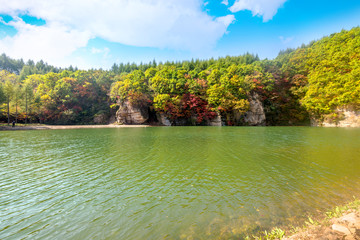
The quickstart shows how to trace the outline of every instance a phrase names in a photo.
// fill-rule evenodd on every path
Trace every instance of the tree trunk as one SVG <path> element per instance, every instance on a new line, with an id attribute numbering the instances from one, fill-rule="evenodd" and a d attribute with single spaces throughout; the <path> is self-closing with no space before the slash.
<path id="1" fill-rule="evenodd" d="M 18 113 L 17 104 L 18 104 L 16 100 L 16 120 L 15 120 L 17 124 L 18 115 Z"/>
<path id="2" fill-rule="evenodd" d="M 27 92 L 25 92 L 26 104 L 26 109 L 25 122 L 25 126 L 27 123 L 28 114 L 28 110 L 27 101 L 28 101 L 27 96 Z"/>
<path id="3" fill-rule="evenodd" d="M 7 109 L 8 123 L 8 127 L 10 125 L 10 121 L 9 108 L 9 102 L 10 100 L 8 96 L 7 103 Z"/>

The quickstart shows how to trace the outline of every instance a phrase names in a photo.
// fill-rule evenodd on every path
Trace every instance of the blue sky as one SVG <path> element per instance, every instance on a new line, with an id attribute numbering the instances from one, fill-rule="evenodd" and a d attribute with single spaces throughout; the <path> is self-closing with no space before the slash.
<path id="1" fill-rule="evenodd" d="M 279 51 L 290 47 L 294 48 L 332 33 L 360 25 L 360 0 L 352 0 L 335 1 L 327 0 L 183 0 L 73 0 L 69 1 L 61 0 L 11 0 L 0 0 L 0 51 L 14 58 L 32 59 L 36 61 L 42 59 L 50 64 L 63 67 L 71 65 L 84 69 L 93 68 L 110 68 L 114 62 L 148 62 L 153 60 L 160 61 L 174 61 L 194 59 L 198 58 L 203 59 L 228 55 L 235 56 L 248 52 L 258 54 L 260 58 L 275 58 Z"/>

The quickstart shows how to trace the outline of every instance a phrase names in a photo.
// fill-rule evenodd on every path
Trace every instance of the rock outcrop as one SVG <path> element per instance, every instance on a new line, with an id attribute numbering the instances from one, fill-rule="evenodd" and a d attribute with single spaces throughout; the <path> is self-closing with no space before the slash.
<path id="1" fill-rule="evenodd" d="M 97 124 L 106 124 L 108 121 L 109 117 L 106 115 L 108 114 L 102 113 L 98 114 L 96 114 L 93 119 L 94 123 Z"/>
<path id="2" fill-rule="evenodd" d="M 157 118 L 160 124 L 164 126 L 171 126 L 171 122 L 170 121 L 166 116 L 164 113 L 160 112 L 161 113 L 157 113 Z"/>
<path id="3" fill-rule="evenodd" d="M 222 126 L 223 124 L 221 117 L 221 116 L 218 112 L 216 116 L 216 117 L 208 121 L 208 125 L 211 126 Z"/>
<path id="4" fill-rule="evenodd" d="M 311 125 L 313 126 L 334 127 L 360 127 L 360 111 L 352 107 L 343 107 L 345 108 L 340 108 L 335 111 L 338 116 L 336 120 L 330 117 L 332 116 L 325 117 L 323 121 L 320 121 L 316 119 L 311 119 Z"/>
<path id="5" fill-rule="evenodd" d="M 265 123 L 266 119 L 264 109 L 262 103 L 258 94 L 256 93 L 252 93 L 249 99 L 250 107 L 249 111 L 245 113 L 245 115 L 244 119 L 245 123 L 251 126 L 264 126 L 266 122 Z"/>
<path id="6" fill-rule="evenodd" d="M 316 224 L 312 225 L 305 229 L 291 236 L 282 239 L 291 240 L 305 239 L 314 240 L 321 239 L 336 240 L 340 239 L 351 240 L 356 240 L 360 239 L 360 210 L 348 210 L 344 215 L 338 218 L 329 219 L 329 223 L 325 223 L 318 225 Z"/>
<path id="7" fill-rule="evenodd" d="M 120 107 L 116 113 L 116 121 L 121 124 L 143 124 L 148 120 L 149 116 L 148 108 L 146 107 L 139 107 L 131 105 L 130 102 L 127 101 L 120 104 Z"/>

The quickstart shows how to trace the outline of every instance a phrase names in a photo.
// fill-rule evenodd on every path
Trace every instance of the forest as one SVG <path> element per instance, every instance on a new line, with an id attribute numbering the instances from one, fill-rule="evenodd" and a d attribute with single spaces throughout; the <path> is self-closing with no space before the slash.
<path id="1" fill-rule="evenodd" d="M 0 55 L 0 122 L 10 122 L 59 124 L 106 124 L 123 103 L 139 108 L 147 108 L 155 117 L 161 114 L 169 119 L 173 125 L 207 125 L 208 121 L 220 115 L 225 125 L 245 125 L 244 115 L 250 108 L 250 99 L 255 96 L 261 101 L 266 117 L 266 125 L 309 125 L 310 118 L 322 119 L 326 117 L 336 120 L 341 117 L 337 112 L 338 108 L 350 107 L 358 110 L 360 106 L 360 27 L 356 27 L 348 31 L 344 30 L 295 49 L 284 50 L 273 60 L 260 60 L 258 56 L 249 53 L 234 57 L 229 56 L 216 59 L 158 63 L 155 60 L 146 64 L 114 64 L 110 70 L 95 69 L 79 70 L 71 66 L 65 69 L 57 68 L 41 61 L 36 63 L 32 61 L 14 60 L 4 54 Z"/>

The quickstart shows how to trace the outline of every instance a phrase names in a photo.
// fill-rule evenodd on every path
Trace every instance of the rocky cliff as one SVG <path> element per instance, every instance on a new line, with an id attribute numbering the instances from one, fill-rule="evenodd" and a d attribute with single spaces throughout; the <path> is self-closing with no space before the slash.
<path id="1" fill-rule="evenodd" d="M 160 124 L 160 125 L 167 126 L 171 126 L 171 124 L 170 120 L 166 117 L 165 113 L 159 112 L 161 113 L 157 113 L 157 119 Z"/>
<path id="2" fill-rule="evenodd" d="M 148 107 L 136 106 L 134 106 L 128 101 L 121 103 L 119 108 L 117 112 L 116 113 L 116 121 L 121 124 L 143 124 L 148 120 L 149 116 L 149 114 Z"/>
<path id="3" fill-rule="evenodd" d="M 245 123 L 251 126 L 264 126 L 266 122 L 266 119 L 264 110 L 263 105 L 258 94 L 256 93 L 252 93 L 249 99 L 250 107 L 249 111 L 245 113 L 245 115 L 244 119 Z"/>
<path id="4" fill-rule="evenodd" d="M 323 121 L 316 119 L 315 118 L 311 119 L 311 124 L 312 126 L 333 127 L 360 127 L 360 110 L 357 109 L 353 107 L 344 107 L 336 110 L 336 114 L 338 117 L 334 119 L 331 115 L 325 117 Z"/>
<path id="5" fill-rule="evenodd" d="M 106 124 L 109 120 L 109 116 L 108 118 L 107 114 L 103 113 L 98 113 L 100 114 L 96 114 L 93 119 L 93 122 L 96 124 Z"/>
<path id="6" fill-rule="evenodd" d="M 250 95 L 249 100 L 250 107 L 248 111 L 244 114 L 243 113 L 234 111 L 231 118 L 235 123 L 235 125 L 265 126 L 265 119 L 266 121 L 263 105 L 258 94 L 254 93 Z M 119 104 L 119 108 L 116 114 L 116 121 L 121 124 L 143 124 L 149 120 L 149 108 L 144 106 L 136 106 L 132 105 L 128 100 Z M 196 115 L 192 116 L 193 119 L 185 119 L 181 118 L 171 122 L 164 112 L 156 112 L 156 120 L 160 125 L 167 126 L 177 126 L 190 125 L 191 122 L 196 122 Z M 207 125 L 212 126 L 223 126 L 226 122 L 218 112 L 216 117 L 212 119 L 207 121 Z"/>
<path id="7" fill-rule="evenodd" d="M 221 117 L 221 116 L 218 112 L 216 116 L 216 117 L 208 121 L 208 125 L 211 126 L 222 126 L 223 124 Z"/>

